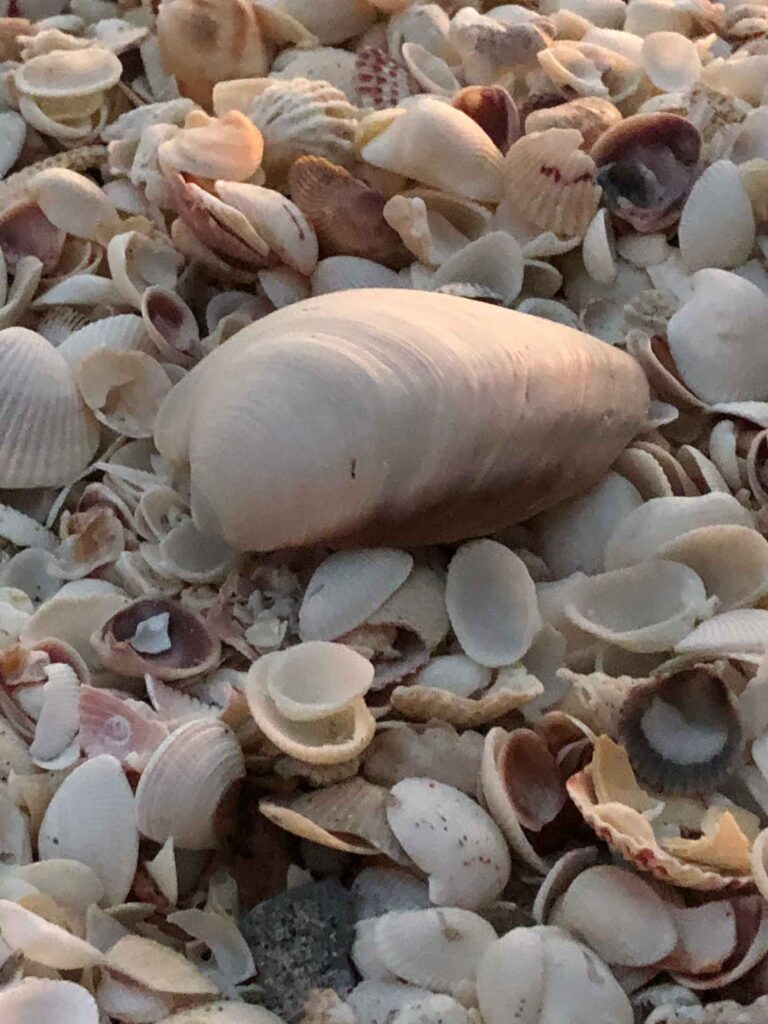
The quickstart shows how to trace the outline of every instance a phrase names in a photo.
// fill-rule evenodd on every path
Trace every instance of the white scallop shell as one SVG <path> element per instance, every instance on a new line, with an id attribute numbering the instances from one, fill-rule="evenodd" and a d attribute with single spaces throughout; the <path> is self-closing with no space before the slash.
<path id="1" fill-rule="evenodd" d="M 99 1024 L 99 1009 L 91 994 L 82 986 L 69 981 L 40 978 L 29 978 L 21 983 L 6 987 L 0 994 L 0 1015 L 10 1024 L 37 1024 L 44 1020 L 56 1020 L 58 1024 Z"/>
<path id="2" fill-rule="evenodd" d="M 478 804 L 460 791 L 430 779 L 405 779 L 393 787 L 387 813 L 388 820 L 398 840 L 408 854 L 429 877 L 429 894 L 433 903 L 473 909 L 484 905 L 498 896 L 506 884 L 511 868 L 508 848 L 498 826 Z"/>
<path id="3" fill-rule="evenodd" d="M 68 776 L 49 804 L 41 825 L 38 842 L 40 857 L 44 859 L 61 858 L 76 860 L 91 867 L 101 881 L 110 904 L 117 904 L 125 899 L 132 885 L 137 865 L 139 839 L 133 795 L 119 762 L 109 755 L 102 755 L 86 761 Z"/>
<path id="4" fill-rule="evenodd" d="M 299 633 L 302 640 L 333 640 L 349 632 L 370 618 L 407 579 L 413 566 L 413 558 L 409 553 L 395 549 L 380 548 L 338 552 L 321 562 L 307 584 L 299 611 Z"/>
<path id="5" fill-rule="evenodd" d="M 360 153 L 363 159 L 374 165 L 404 175 L 424 184 L 478 201 L 499 201 L 502 191 L 502 155 L 488 135 L 464 113 L 439 100 L 428 98 L 405 110 L 388 110 L 369 115 L 360 125 Z M 440 152 L 443 158 L 435 161 L 432 154 Z"/>
<path id="6" fill-rule="evenodd" d="M 527 651 L 542 623 L 538 608 L 534 584 L 523 561 L 505 546 L 494 541 L 482 540 L 463 545 L 454 556 L 448 568 L 446 602 L 451 623 L 464 652 L 480 664 L 492 667 L 507 665 L 519 660 Z"/>
<path id="7" fill-rule="evenodd" d="M 744 188 L 737 166 L 729 160 L 718 160 L 707 168 L 695 182 L 683 208 L 678 229 L 680 251 L 687 267 L 694 271 L 712 267 L 728 269 L 741 266 L 749 257 L 755 242 L 756 228 L 751 202 Z"/>
<path id="8" fill-rule="evenodd" d="M 84 358 L 92 352 L 102 348 L 108 348 L 121 351 L 146 351 L 150 347 L 147 343 L 146 331 L 140 316 L 128 313 L 108 317 L 89 323 L 73 332 L 58 346 L 57 351 L 73 368 Z"/>
<path id="9" fill-rule="evenodd" d="M 734 657 L 741 655 L 764 654 L 768 648 L 768 610 L 744 608 L 730 611 L 714 616 L 701 624 L 676 645 L 675 652 L 683 654 L 695 653 L 708 656 L 733 653 Z"/>
<path id="10" fill-rule="evenodd" d="M 136 793 L 136 811 L 139 829 L 143 835 L 161 844 L 171 837 L 177 847 L 190 850 L 214 849 L 218 844 L 217 829 L 221 823 L 218 819 L 223 803 L 245 773 L 245 763 L 240 745 L 232 732 L 222 722 L 199 719 L 183 725 L 173 733 L 156 749 L 142 775 Z"/>
<path id="11" fill-rule="evenodd" d="M 692 41 L 678 32 L 659 31 L 646 35 L 642 43 L 642 63 L 645 73 L 655 86 L 665 92 L 674 92 L 686 89 L 697 81 L 701 73 L 701 62 L 698 50 Z"/>
<path id="12" fill-rule="evenodd" d="M 658 560 L 643 563 L 581 580 L 572 589 L 564 611 L 569 619 L 581 629 L 610 643 L 631 651 L 651 652 L 668 650 L 689 634 L 696 620 L 710 615 L 714 603 L 707 596 L 702 579 L 691 569 L 678 563 Z"/>
<path id="13" fill-rule="evenodd" d="M 57 486 L 70 482 L 85 468 L 96 449 L 98 441 L 98 426 L 80 398 L 70 368 L 64 358 L 40 335 L 21 327 L 13 327 L 0 331 L 0 396 L 3 405 L 5 429 L 0 440 L 0 485 L 7 488 Z"/>
<path id="14" fill-rule="evenodd" d="M 607 963 L 630 967 L 643 967 L 659 962 L 673 951 L 678 941 L 677 929 L 670 909 L 648 882 L 624 868 L 611 865 L 600 865 L 587 868 L 574 879 L 554 907 L 548 922 L 564 929 L 590 947 Z"/>

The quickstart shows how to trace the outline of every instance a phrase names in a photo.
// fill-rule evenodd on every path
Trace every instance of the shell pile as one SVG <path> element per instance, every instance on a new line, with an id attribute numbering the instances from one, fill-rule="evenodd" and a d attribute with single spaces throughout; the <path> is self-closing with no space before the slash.
<path id="1" fill-rule="evenodd" d="M 736 0 L 438 0 L 0 0 L 0 1022 L 12 1024 L 766 1024 L 768 1009 L 768 6 Z M 341 893 L 355 919 L 327 937 L 342 967 L 309 985 L 311 937 L 273 923 L 253 939 L 254 919 L 321 892 Z M 290 941 L 296 969 L 283 1004 L 262 954 Z"/>

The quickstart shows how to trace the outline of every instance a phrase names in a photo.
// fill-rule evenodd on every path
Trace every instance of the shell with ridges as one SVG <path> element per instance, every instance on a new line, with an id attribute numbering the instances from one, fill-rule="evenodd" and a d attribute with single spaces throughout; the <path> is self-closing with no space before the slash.
<path id="1" fill-rule="evenodd" d="M 756 229 L 751 203 L 742 183 L 736 165 L 729 160 L 718 160 L 707 168 L 694 184 L 682 210 L 678 231 L 681 254 L 687 266 L 693 271 L 708 267 L 731 268 L 740 266 L 748 259 L 755 242 Z"/>

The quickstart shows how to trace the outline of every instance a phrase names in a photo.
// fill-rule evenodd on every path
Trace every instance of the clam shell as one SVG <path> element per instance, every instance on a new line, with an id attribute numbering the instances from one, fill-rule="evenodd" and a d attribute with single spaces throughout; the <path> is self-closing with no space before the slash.
<path id="1" fill-rule="evenodd" d="M 682 90 L 691 85 L 698 79 L 701 73 L 701 62 L 698 51 L 691 40 L 676 32 L 660 31 L 645 35 L 642 46 L 642 63 L 646 74 L 656 87 L 666 92 Z"/>
<path id="2" fill-rule="evenodd" d="M 61 1024 L 99 1024 L 99 1009 L 91 994 L 83 987 L 70 981 L 41 978 L 28 978 L 20 984 L 10 986 L 0 993 L 0 1013 L 15 1024 L 35 1024 L 44 1019 L 55 1019 Z"/>
<path id="3" fill-rule="evenodd" d="M 349 632 L 369 619 L 406 581 L 413 567 L 413 558 L 408 552 L 385 548 L 334 553 L 325 559 L 315 571 L 307 584 L 299 611 L 299 634 L 302 640 L 333 640 Z"/>
<path id="4" fill-rule="evenodd" d="M 168 734 L 168 729 L 160 722 L 144 713 L 145 706 L 136 704 L 109 691 L 82 685 L 79 694 L 79 743 L 87 757 L 93 758 L 106 753 L 125 763 L 143 768 L 149 758 Z"/>
<path id="5" fill-rule="evenodd" d="M 0 899 L 0 923 L 5 944 L 12 950 L 19 950 L 28 958 L 45 967 L 60 970 L 79 970 L 101 964 L 104 959 L 100 951 L 58 925 L 49 921 L 24 907 L 7 899 Z"/>
<path id="6" fill-rule="evenodd" d="M 540 133 L 550 128 L 577 129 L 583 138 L 583 147 L 588 153 L 596 141 L 604 132 L 622 119 L 621 113 L 613 103 L 608 100 L 597 97 L 580 97 L 561 104 L 532 111 L 526 118 L 524 124 L 526 134 Z"/>
<path id="7" fill-rule="evenodd" d="M 153 992 L 166 993 L 183 996 L 209 996 L 218 994 L 218 988 L 207 979 L 188 959 L 168 946 L 141 936 L 131 934 L 119 939 L 106 955 L 106 969 Z"/>
<path id="8" fill-rule="evenodd" d="M 434 656 L 427 665 L 418 672 L 414 678 L 415 685 L 445 690 L 462 697 L 468 697 L 487 688 L 491 684 L 492 670 L 479 664 L 463 654 Z"/>
<path id="9" fill-rule="evenodd" d="M 506 547 L 494 541 L 486 540 L 465 544 L 454 556 L 448 568 L 446 603 L 452 626 L 464 652 L 480 664 L 493 668 L 516 662 L 526 653 L 541 625 L 534 585 L 524 563 Z"/>
<path id="10" fill-rule="evenodd" d="M 108 348 L 120 351 L 134 351 L 147 349 L 145 329 L 141 319 L 134 314 L 120 314 L 88 323 L 73 331 L 57 348 L 58 353 L 74 368 L 86 356 L 97 349 Z"/>
<path id="11" fill-rule="evenodd" d="M 119 351 L 107 348 L 98 348 L 89 353 L 75 366 L 75 376 L 83 399 L 98 420 L 119 434 L 131 437 L 150 437 L 160 403 L 171 388 L 171 381 L 161 366 L 149 355 L 136 351 Z"/>
<path id="12" fill-rule="evenodd" d="M 161 844 L 172 837 L 176 846 L 190 850 L 216 849 L 226 803 L 246 771 L 241 746 L 226 725 L 216 721 L 196 720 L 183 725 L 174 732 L 156 749 L 142 775 L 136 793 L 136 812 L 139 830 L 143 835 Z"/>
<path id="13" fill-rule="evenodd" d="M 356 55 L 338 47 L 318 47 L 309 50 L 293 49 L 282 51 L 273 63 L 270 72 L 270 77 L 288 80 L 299 77 L 315 81 L 326 81 L 345 94 L 350 103 L 356 104 L 358 100 L 356 85 Z"/>
<path id="14" fill-rule="evenodd" d="M 750 200 L 742 184 L 737 167 L 730 160 L 719 160 L 707 168 L 694 184 L 682 211 L 678 232 L 681 253 L 686 264 L 692 270 L 715 267 L 728 269 L 741 266 L 748 258 L 755 242 L 756 228 Z"/>
<path id="15" fill-rule="evenodd" d="M 64 168 L 48 168 L 33 176 L 26 186 L 27 195 L 35 201 L 48 219 L 55 227 L 77 237 L 102 242 L 107 241 L 118 228 L 119 217 L 113 205 L 101 189 L 87 177 Z"/>
<path id="16" fill-rule="evenodd" d="M 192 309 L 172 290 L 155 284 L 145 289 L 141 297 L 141 310 L 144 327 L 161 357 L 167 362 L 187 368 L 191 367 L 199 350 L 200 336 L 198 326 Z"/>
<path id="17" fill-rule="evenodd" d="M 417 82 L 421 85 L 425 92 L 436 95 L 451 97 L 461 88 L 461 84 L 447 63 L 441 58 L 433 54 L 416 42 L 405 42 L 402 47 L 401 52 L 402 60 Z"/>
<path id="18" fill-rule="evenodd" d="M 510 147 L 504 160 L 504 181 L 507 200 L 542 230 L 569 237 L 583 235 L 597 210 L 600 190 L 596 182 L 597 170 L 593 160 L 580 148 L 583 141 L 581 134 L 575 129 L 551 128 L 544 131 L 527 134 Z"/>
<path id="19" fill-rule="evenodd" d="M 422 183 L 468 198 L 483 201 L 497 201 L 501 198 L 502 184 L 501 178 L 502 154 L 482 129 L 469 117 L 458 110 L 436 99 L 427 98 L 406 110 L 389 111 L 371 115 L 362 122 L 358 131 L 358 145 L 362 158 L 373 165 L 404 175 Z M 437 162 L 428 158 L 428 153 L 442 151 L 444 159 Z"/>
<path id="20" fill-rule="evenodd" d="M 662 793 L 684 793 L 709 791 L 722 784 L 734 767 L 742 747 L 742 730 L 734 701 L 716 666 L 702 665 L 680 670 L 632 688 L 621 711 L 620 732 L 637 777 L 641 782 Z"/>
<path id="21" fill-rule="evenodd" d="M 333 849 L 369 856 L 383 854 L 396 863 L 408 865 L 409 861 L 396 839 L 386 819 L 385 809 L 388 797 L 387 790 L 370 784 L 360 777 L 349 781 L 281 801 L 270 798 L 263 799 L 258 806 L 262 814 L 281 828 L 310 841 Z"/>
<path id="22" fill-rule="evenodd" d="M 575 878 L 554 908 L 550 921 L 588 945 L 607 963 L 630 967 L 650 966 L 662 960 L 674 950 L 678 942 L 678 933 L 673 913 L 666 903 L 648 883 L 624 868 L 608 865 L 600 865 L 588 868 Z"/>
<path id="23" fill-rule="evenodd" d="M 617 103 L 632 95 L 637 89 L 642 76 L 642 70 L 639 65 L 616 52 L 601 46 L 585 42 L 559 41 L 547 48 L 542 48 L 536 56 L 539 64 L 548 77 L 557 87 L 570 89 L 578 95 L 605 98 Z"/>
<path id="24" fill-rule="evenodd" d="M 468 244 L 443 262 L 431 281 L 430 290 L 439 290 L 451 285 L 470 285 L 487 291 L 497 296 L 502 305 L 510 306 L 519 294 L 523 284 L 524 262 L 522 249 L 512 236 L 504 232 L 491 232 Z"/>
<path id="25" fill-rule="evenodd" d="M 332 256 L 320 261 L 312 276 L 312 294 L 316 296 L 353 289 L 390 289 L 399 287 L 400 281 L 396 273 L 387 267 L 364 258 L 349 256 Z"/>
<path id="26" fill-rule="evenodd" d="M 38 838 L 39 854 L 42 859 L 64 858 L 78 861 L 92 868 L 101 881 L 110 904 L 117 904 L 125 899 L 133 883 L 138 857 L 138 835 L 134 797 L 118 761 L 109 755 L 100 755 L 80 765 L 64 782 L 54 795 L 43 818 Z"/>
<path id="27" fill-rule="evenodd" d="M 122 298 L 136 309 L 142 309 L 144 293 L 152 286 L 162 286 L 171 289 L 175 287 L 182 261 L 167 239 L 159 238 L 150 238 L 138 232 L 130 231 L 117 234 L 110 240 L 107 250 L 107 259 L 112 279 Z"/>
<path id="28" fill-rule="evenodd" d="M 696 620 L 712 613 L 712 599 L 708 600 L 702 579 L 692 570 L 680 563 L 656 560 L 580 580 L 572 590 L 564 610 L 569 619 L 581 629 L 610 643 L 633 651 L 648 652 L 669 650 L 690 633 Z"/>
<path id="29" fill-rule="evenodd" d="M 456 92 L 452 99 L 452 105 L 466 114 L 480 126 L 504 155 L 522 133 L 519 112 L 508 91 L 498 86 L 469 86 Z"/>
<path id="30" fill-rule="evenodd" d="M 593 952 L 558 928 L 536 926 L 516 928 L 490 946 L 480 963 L 477 987 L 478 1001 L 483 1018 L 489 1024 L 500 1024 L 516 1013 L 521 1021 L 557 1020 L 564 1012 L 569 1015 L 573 1024 L 585 1024 L 602 1018 L 620 1024 L 632 1024 L 634 1015 L 628 999 L 607 967 Z"/>
<path id="31" fill-rule="evenodd" d="M 388 533 L 402 543 L 437 542 L 481 534 L 528 516 L 594 482 L 645 418 L 648 385 L 636 364 L 621 353 L 559 325 L 456 298 L 405 290 L 361 291 L 307 300 L 268 316 L 214 353 L 177 386 L 166 401 L 155 430 L 159 451 L 172 462 L 192 462 L 192 509 L 199 530 L 222 537 L 235 548 L 276 549 L 333 537 L 386 542 Z M 306 407 L 290 461 L 286 459 L 285 436 L 296 437 L 295 399 L 288 396 L 322 365 L 325 385 L 317 406 Z M 523 382 L 515 368 L 526 365 L 526 379 L 540 397 L 534 411 L 510 417 L 510 394 L 523 410 Z M 269 414 L 255 426 L 254 380 L 270 391 Z M 516 452 L 525 453 L 526 464 L 498 456 L 502 421 Z M 476 348 L 466 343 L 483 326 L 482 384 L 477 376 Z M 394 376 L 370 373 L 372 352 L 375 364 L 395 367 Z M 438 380 L 425 369 L 438 354 L 442 370 Z M 366 413 L 364 429 L 350 419 L 375 406 L 375 420 Z M 426 447 L 414 461 L 413 436 L 424 437 Z M 551 360 L 571 368 L 571 375 L 550 372 Z M 584 379 L 585 387 L 574 399 L 573 373 Z M 474 465 L 471 477 L 456 477 L 456 466 Z M 291 367 L 284 363 L 285 337 L 291 336 Z M 561 429 L 569 439 L 567 450 L 557 447 Z M 329 338 L 321 344 L 312 339 L 316 330 Z M 226 363 L 236 357 L 238 373 L 230 372 Z M 426 408 L 430 410 L 429 430 L 422 426 Z M 248 446 L 257 432 L 260 440 L 254 451 Z M 305 514 L 311 490 L 312 517 Z M 340 448 L 338 438 L 352 439 Z"/>
<path id="32" fill-rule="evenodd" d="M 104 92 L 117 84 L 122 74 L 122 65 L 114 54 L 100 47 L 91 47 L 83 50 L 57 50 L 31 58 L 16 69 L 13 76 L 15 87 L 23 95 L 47 101 L 70 101 Z"/>
<path id="33" fill-rule="evenodd" d="M 481 906 L 497 897 L 504 887 L 510 875 L 509 853 L 501 832 L 487 813 L 476 803 L 460 791 L 429 779 L 405 779 L 392 788 L 390 802 L 387 807 L 387 817 L 393 831 L 406 852 L 428 876 L 430 898 L 433 903 L 473 909 Z"/>
<path id="34" fill-rule="evenodd" d="M 692 530 L 673 540 L 663 548 L 662 554 L 665 559 L 681 562 L 697 572 L 704 582 L 707 593 L 718 597 L 718 611 L 722 612 L 756 604 L 768 593 L 768 542 L 755 530 L 743 526 L 722 524 Z"/>
<path id="35" fill-rule="evenodd" d="M 72 373 L 64 358 L 41 336 L 25 328 L 13 327 L 0 331 L 0 378 L 9 390 L 3 400 L 5 429 L 0 447 L 0 484 L 7 488 L 58 486 L 70 482 L 85 468 L 96 449 L 98 441 L 98 426 L 78 395 Z"/>
<path id="36" fill-rule="evenodd" d="M 424 566 L 416 566 L 404 582 L 367 620 L 368 625 L 394 626 L 415 635 L 428 651 L 435 649 L 445 638 L 449 630 L 449 622 L 445 601 L 445 584 L 443 578 L 436 572 Z"/>
<path id="37" fill-rule="evenodd" d="M 742 608 L 716 615 L 707 621 L 703 622 L 675 646 L 676 653 L 695 653 L 707 656 L 722 654 L 745 655 L 763 653 L 766 645 L 766 629 L 768 629 L 768 612 L 761 609 Z"/>

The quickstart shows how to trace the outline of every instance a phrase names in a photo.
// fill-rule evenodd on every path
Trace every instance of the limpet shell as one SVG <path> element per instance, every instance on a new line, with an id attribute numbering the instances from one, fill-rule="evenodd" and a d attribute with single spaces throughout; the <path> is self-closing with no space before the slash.
<path id="1" fill-rule="evenodd" d="M 460 791 L 430 779 L 405 779 L 392 788 L 386 816 L 396 836 L 406 852 L 428 876 L 430 898 L 433 903 L 470 909 L 482 906 L 498 896 L 509 878 L 511 867 L 507 845 L 498 827 L 480 806 Z"/>
<path id="2" fill-rule="evenodd" d="M 6 488 L 22 488 L 64 485 L 77 477 L 88 464 L 98 445 L 98 426 L 78 394 L 71 369 L 63 357 L 41 336 L 25 328 L 13 327 L 0 330 L 0 389 L 5 388 L 3 402 L 7 423 L 0 445 L 0 485 Z"/>

